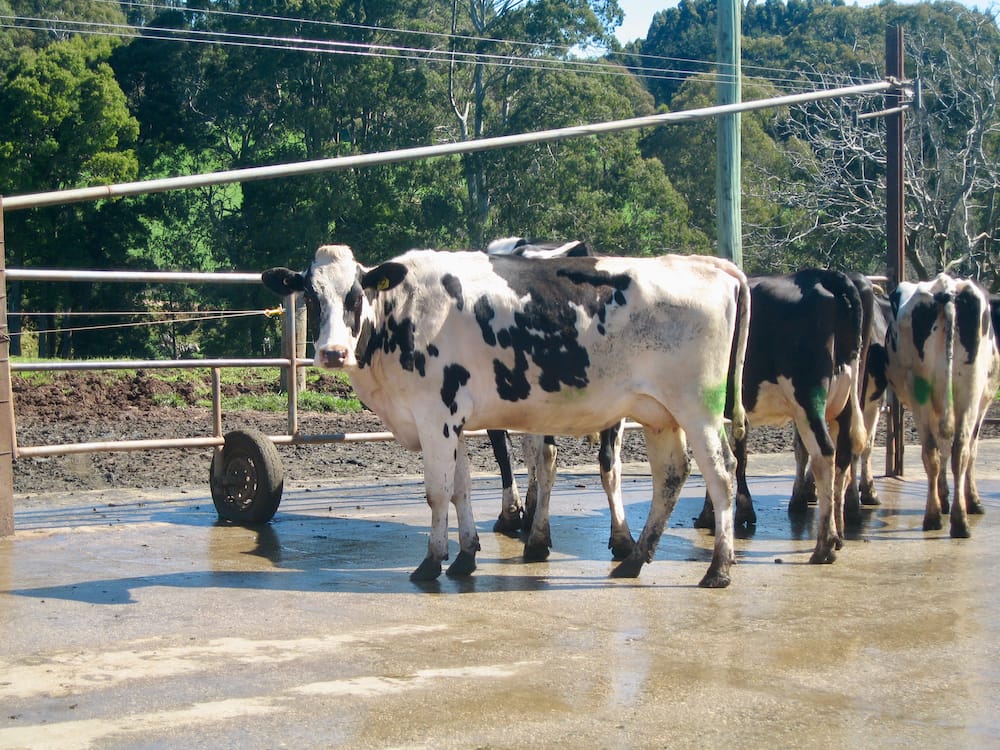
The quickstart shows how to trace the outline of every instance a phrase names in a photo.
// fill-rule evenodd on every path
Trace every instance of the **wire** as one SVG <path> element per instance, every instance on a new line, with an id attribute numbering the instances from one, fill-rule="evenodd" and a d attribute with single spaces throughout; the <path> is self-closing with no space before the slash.
<path id="1" fill-rule="evenodd" d="M 264 310 L 245 310 L 241 311 L 223 310 L 174 311 L 129 310 L 125 311 L 99 311 L 95 312 L 75 311 L 40 312 L 10 312 L 7 314 L 25 317 L 37 317 L 56 316 L 60 317 L 77 316 L 93 317 L 108 316 L 120 317 L 125 316 L 195 315 L 214 314 L 220 315 L 235 314 L 267 314 L 272 312 L 269 308 Z"/>
<path id="2" fill-rule="evenodd" d="M 53 24 L 62 25 L 58 30 L 70 33 L 159 41 L 172 41 L 282 50 L 473 65 L 489 62 L 502 66 L 543 71 L 566 71 L 620 76 L 637 75 L 650 80 L 685 80 L 700 72 L 711 80 L 721 80 L 728 76 L 712 69 L 714 62 L 628 53 L 629 58 L 683 63 L 685 68 L 651 68 L 644 65 L 625 66 L 612 62 L 549 58 L 544 60 L 503 54 L 332 40 L 323 40 L 192 29 L 179 29 L 37 17 L 0 15 L 0 19 L 13 23 L 0 23 L 0 28 L 20 28 L 51 32 Z M 565 46 L 549 46 L 513 40 L 476 37 L 325 21 L 213 10 L 183 10 L 188 13 L 217 14 L 252 19 L 338 27 L 512 45 L 532 49 L 573 51 Z M 790 90 L 807 84 L 801 72 L 747 65 L 744 69 L 786 74 L 785 78 L 772 75 L 766 78 L 777 88 Z M 162 5 L 143 6 L 132 2 L 133 7 L 170 8 Z M 690 68 L 702 66 L 701 71 Z"/>
<path id="3" fill-rule="evenodd" d="M 273 310 L 264 310 L 236 311 L 223 311 L 224 314 L 214 314 L 177 320 L 173 319 L 153 321 L 142 321 L 138 322 L 48 329 L 29 331 L 10 332 L 10 336 L 21 336 L 27 334 L 39 335 L 46 334 L 60 334 L 113 329 L 146 327 L 183 322 L 196 322 L 262 315 L 273 318 Z M 86 315 L 89 313 L 76 313 L 82 315 Z M 28 315 L 24 313 L 16 313 L 20 315 Z M 34 315 L 43 315 L 41 312 Z"/>

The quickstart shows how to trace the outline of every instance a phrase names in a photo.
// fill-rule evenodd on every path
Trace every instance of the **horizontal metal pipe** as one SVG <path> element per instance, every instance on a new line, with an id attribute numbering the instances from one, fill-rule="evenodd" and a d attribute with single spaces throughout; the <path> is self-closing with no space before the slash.
<path id="1" fill-rule="evenodd" d="M 247 359 L 194 359 L 172 360 L 132 360 L 33 362 L 10 361 L 11 371 L 58 371 L 160 369 L 236 368 L 263 367 L 290 367 L 290 360 L 279 358 L 249 358 Z M 315 360 L 305 358 L 296 359 L 297 366 L 311 366 Z"/>
<path id="2" fill-rule="evenodd" d="M 225 184 L 340 170 L 465 153 L 471 153 L 620 131 L 707 119 L 722 115 L 811 102 L 826 99 L 876 93 L 898 88 L 898 81 L 885 80 L 877 82 L 725 105 L 708 107 L 628 119 L 438 145 L 277 165 L 230 170 L 204 175 L 194 175 L 5 197 L 0 202 L 3 209 L 9 211 L 45 206 L 162 192 L 171 190 Z"/>
<path id="3" fill-rule="evenodd" d="M 261 283 L 260 273 L 238 272 L 158 272 L 136 271 L 79 270 L 8 268 L 5 272 L 8 281 L 46 281 L 91 282 L 160 283 L 203 283 L 236 284 Z"/>
<path id="4" fill-rule="evenodd" d="M 186 438 L 91 442 L 47 445 L 41 446 L 18 446 L 15 458 L 43 457 L 59 455 L 106 452 L 130 452 L 157 449 L 200 448 L 224 446 L 224 437 L 192 437 Z M 381 432 L 361 433 L 355 432 L 306 435 L 269 435 L 268 438 L 277 445 L 303 445 L 341 442 L 367 442 L 390 441 L 395 438 L 392 432 Z M 488 433 L 485 429 L 465 432 L 466 437 L 486 437 Z M 632 422 L 626 422 L 625 430 L 638 429 L 642 426 Z M 523 434 L 514 432 L 510 434 Z"/>
<path id="5" fill-rule="evenodd" d="M 15 458 L 28 457 L 37 457 L 86 453 L 142 451 L 152 449 L 209 447 L 224 445 L 224 440 L 220 437 L 211 437 L 197 438 L 187 438 L 92 442 L 35 446 L 18 446 Z"/>

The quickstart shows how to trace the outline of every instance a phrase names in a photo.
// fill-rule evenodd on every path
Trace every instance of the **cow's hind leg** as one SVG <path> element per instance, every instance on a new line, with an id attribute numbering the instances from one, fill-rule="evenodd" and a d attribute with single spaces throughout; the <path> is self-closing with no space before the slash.
<path id="1" fill-rule="evenodd" d="M 539 562 L 547 559 L 552 545 L 549 518 L 550 497 L 555 478 L 557 449 L 553 438 L 549 436 L 526 435 L 523 443 L 530 474 L 525 513 L 525 528 L 528 534 L 524 547 L 523 557 L 526 562 Z"/>
<path id="2" fill-rule="evenodd" d="M 653 495 L 646 523 L 637 543 L 631 554 L 612 571 L 611 576 L 633 578 L 638 576 L 643 564 L 651 562 L 667 521 L 675 505 L 690 469 L 686 453 L 684 432 L 675 424 L 658 432 L 645 428 L 646 445 L 653 483 Z M 727 512 L 727 522 L 732 526 Z"/>
<path id="3" fill-rule="evenodd" d="M 968 522 L 966 500 L 965 494 L 967 489 L 968 470 L 970 458 L 970 451 L 969 446 L 970 436 L 968 430 L 962 430 L 960 434 L 956 435 L 952 447 L 952 468 L 955 490 L 950 511 L 950 537 L 955 538 L 969 538 L 971 534 Z"/>
<path id="4" fill-rule="evenodd" d="M 705 480 L 708 492 L 714 506 L 715 526 L 713 557 L 708 570 L 698 585 L 705 588 L 724 588 L 730 584 L 730 567 L 735 560 L 734 543 L 733 501 L 733 487 L 732 478 L 737 462 L 722 430 L 716 431 L 710 423 L 698 434 L 692 433 L 692 452 Z"/>
<path id="5" fill-rule="evenodd" d="M 941 457 L 937 442 L 933 434 L 929 430 L 925 430 L 921 440 L 922 448 L 922 459 L 926 473 L 928 486 L 923 527 L 924 531 L 938 530 L 942 529 L 942 501 L 939 495 L 939 483 L 942 471 Z"/>
<path id="6" fill-rule="evenodd" d="M 611 529 L 608 546 L 612 553 L 612 559 L 618 561 L 626 559 L 632 552 L 636 544 L 629 528 L 625 514 L 621 488 L 621 474 L 622 470 L 621 451 L 623 422 L 600 433 L 600 447 L 598 456 L 602 482 L 608 499 L 611 521 Z"/>
<path id="7" fill-rule="evenodd" d="M 508 536 L 516 536 L 521 532 L 523 507 L 514 475 L 512 462 L 508 446 L 508 433 L 504 430 L 488 430 L 487 432 L 496 461 L 501 474 L 502 504 L 501 511 L 493 527 L 494 532 L 504 534 Z"/>

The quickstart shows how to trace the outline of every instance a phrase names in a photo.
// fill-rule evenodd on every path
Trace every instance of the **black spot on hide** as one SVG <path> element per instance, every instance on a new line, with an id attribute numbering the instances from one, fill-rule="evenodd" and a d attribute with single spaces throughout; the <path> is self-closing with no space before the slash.
<path id="1" fill-rule="evenodd" d="M 441 390 L 441 395 L 443 403 L 449 408 L 451 414 L 455 414 L 458 408 L 456 401 L 456 397 L 459 389 L 467 384 L 470 376 L 470 372 L 460 365 L 456 364 L 452 364 L 445 367 L 443 373 L 443 380 Z"/>
<path id="2" fill-rule="evenodd" d="M 462 292 L 462 285 L 460 280 L 455 276 L 451 274 L 445 274 L 442 278 L 442 285 L 445 291 L 455 302 L 457 309 L 460 311 L 464 309 L 464 298 Z"/>
<path id="3" fill-rule="evenodd" d="M 484 295 L 475 302 L 474 309 L 485 343 L 514 351 L 513 367 L 496 358 L 494 362 L 497 390 L 502 399 L 516 401 L 529 397 L 531 384 L 527 376 L 529 363 L 539 368 L 538 385 L 546 392 L 556 392 L 565 387 L 583 388 L 588 385 L 589 352 L 578 341 L 578 310 L 582 311 L 584 318 L 596 319 L 599 335 L 606 335 L 605 324 L 609 308 L 627 304 L 625 292 L 632 283 L 631 277 L 596 271 L 593 258 L 562 259 L 556 268 L 544 261 L 526 261 L 517 258 L 491 257 L 493 268 L 524 303 L 514 312 L 513 325 L 497 328 L 495 309 L 490 298 Z"/>

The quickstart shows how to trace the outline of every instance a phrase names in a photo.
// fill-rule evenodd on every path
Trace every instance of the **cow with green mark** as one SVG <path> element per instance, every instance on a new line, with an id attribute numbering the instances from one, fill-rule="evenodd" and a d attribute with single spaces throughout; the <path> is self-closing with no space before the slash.
<path id="1" fill-rule="evenodd" d="M 942 514 L 950 512 L 950 537 L 963 539 L 971 535 L 968 515 L 984 512 L 975 481 L 975 460 L 980 427 L 1000 382 L 1000 364 L 989 298 L 975 282 L 940 274 L 932 280 L 918 283 L 901 282 L 890 296 L 893 313 L 886 341 L 888 354 L 887 377 L 899 400 L 911 411 L 921 442 L 922 458 L 927 476 L 927 495 L 922 529 L 929 531 L 942 529 Z M 941 458 L 951 463 L 954 492 L 949 508 L 946 467 Z"/>

